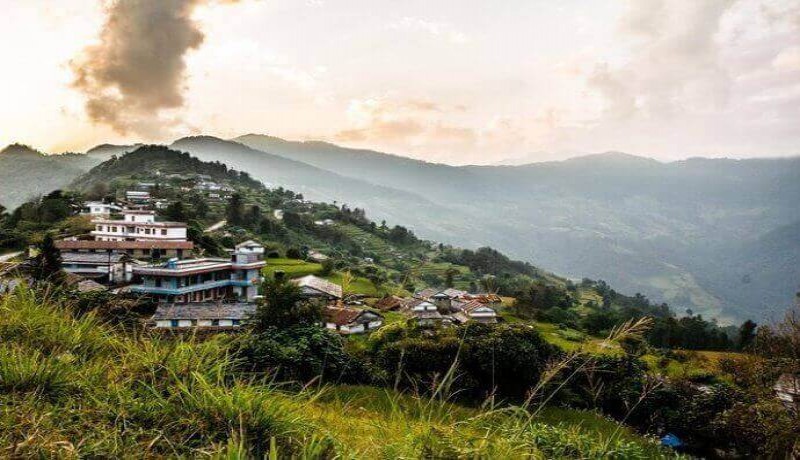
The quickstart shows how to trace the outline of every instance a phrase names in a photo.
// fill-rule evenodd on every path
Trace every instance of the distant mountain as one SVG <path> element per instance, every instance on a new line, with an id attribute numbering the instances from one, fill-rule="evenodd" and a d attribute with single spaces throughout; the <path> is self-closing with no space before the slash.
<path id="1" fill-rule="evenodd" d="M 283 186 L 297 192 L 314 201 L 347 203 L 350 207 L 367 208 L 370 212 L 370 217 L 379 221 L 386 220 L 390 223 L 408 225 L 431 238 L 448 237 L 454 233 L 462 231 L 465 216 L 452 208 L 435 204 L 411 188 L 406 190 L 394 188 L 379 181 L 364 180 L 369 173 L 362 167 L 360 174 L 349 170 L 347 175 L 340 175 L 334 167 L 329 170 L 297 160 L 251 148 L 241 143 L 208 136 L 180 138 L 171 145 L 173 149 L 188 152 L 204 161 L 219 161 L 237 170 L 244 171 L 271 187 Z M 470 246 L 478 245 L 487 237 L 480 232 L 476 232 L 469 240 Z M 421 166 L 427 163 L 418 162 Z"/>
<path id="2" fill-rule="evenodd" d="M 730 255 L 747 249 L 755 256 L 763 239 L 800 218 L 800 158 L 735 160 L 698 158 L 668 163 L 618 152 L 579 156 L 565 161 L 542 162 L 517 166 L 474 166 L 456 167 L 434 164 L 369 150 L 350 149 L 323 142 L 293 142 L 267 136 L 247 135 L 235 139 L 250 147 L 326 169 L 339 175 L 412 193 L 449 210 L 450 235 L 431 234 L 424 228 L 417 228 L 421 235 L 467 246 L 477 240 L 567 276 L 601 278 L 626 292 L 641 292 L 654 299 L 668 301 L 679 311 L 685 308 L 724 320 L 738 320 L 745 317 L 765 318 L 790 306 L 795 292 L 790 280 L 800 280 L 800 264 L 783 269 L 777 258 L 758 258 L 759 264 L 749 265 L 751 281 L 754 275 L 773 282 L 772 286 L 738 283 L 743 276 L 727 265 Z M 800 249 L 800 238 L 782 240 L 788 250 Z M 436 220 L 436 216 L 426 216 L 425 220 Z"/>
<path id="3" fill-rule="evenodd" d="M 550 161 L 556 158 L 569 158 L 587 155 L 587 152 L 583 152 L 564 150 L 553 152 L 539 151 L 516 157 L 508 157 L 490 164 L 494 166 L 519 166 L 534 163 L 538 163 L 546 161 Z"/>
<path id="4" fill-rule="evenodd" d="M 105 161 L 114 156 L 120 157 L 126 153 L 133 151 L 142 146 L 143 144 L 122 145 L 108 144 L 101 144 L 86 151 L 86 155 L 96 159 L 100 162 Z"/>
<path id="5" fill-rule="evenodd" d="M 658 301 L 667 301 L 678 311 L 688 308 L 723 321 L 775 317 L 792 303 L 800 278 L 800 264 L 795 263 L 800 246 L 797 230 L 800 212 L 800 158 L 735 160 L 698 158 L 668 163 L 618 152 L 579 156 L 565 161 L 540 162 L 518 166 L 452 166 L 421 161 L 370 150 L 344 148 L 326 142 L 297 142 L 251 134 L 229 141 L 207 136 L 182 138 L 171 145 L 207 161 L 217 161 L 247 173 L 271 186 L 285 186 L 317 201 L 344 203 L 369 210 L 371 218 L 409 226 L 420 236 L 465 247 L 491 245 L 516 258 L 526 260 L 568 277 L 604 279 L 622 292 L 640 292 Z M 0 200 L 11 208 L 32 196 L 63 186 L 103 158 L 109 158 L 137 146 L 101 145 L 82 155 L 47 156 L 22 146 L 13 146 L 0 153 Z"/>
<path id="6" fill-rule="evenodd" d="M 0 151 L 0 203 L 7 208 L 11 209 L 36 196 L 44 194 L 67 185 L 76 177 L 99 162 L 84 155 L 78 154 L 46 155 L 27 146 L 17 144 L 13 144 Z"/>

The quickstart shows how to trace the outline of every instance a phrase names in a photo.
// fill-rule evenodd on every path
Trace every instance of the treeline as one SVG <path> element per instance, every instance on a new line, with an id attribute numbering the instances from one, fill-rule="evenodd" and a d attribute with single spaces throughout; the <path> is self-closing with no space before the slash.
<path id="1" fill-rule="evenodd" d="M 443 261 L 466 266 L 475 273 L 480 276 L 488 274 L 500 277 L 511 275 L 524 275 L 532 277 L 539 277 L 539 272 L 532 264 L 525 262 L 513 260 L 493 248 L 487 247 L 480 248 L 475 251 L 467 249 L 456 249 L 449 247 L 442 247 L 442 253 L 439 257 Z"/>
<path id="2" fill-rule="evenodd" d="M 81 198 L 78 194 L 56 190 L 42 197 L 24 203 L 10 213 L 0 205 L 0 249 L 19 249 L 32 242 L 38 242 L 46 231 L 54 231 L 65 236 L 77 234 L 87 229 L 86 222 L 79 220 L 71 221 L 67 219 L 77 213 L 81 204 Z"/>

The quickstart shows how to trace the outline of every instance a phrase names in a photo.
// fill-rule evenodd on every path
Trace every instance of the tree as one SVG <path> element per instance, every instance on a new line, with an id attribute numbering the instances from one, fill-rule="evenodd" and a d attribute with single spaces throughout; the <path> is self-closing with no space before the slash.
<path id="1" fill-rule="evenodd" d="M 242 195 L 237 192 L 232 194 L 231 198 L 229 200 L 226 214 L 228 223 L 232 225 L 242 225 L 244 218 L 244 201 Z"/>
<path id="2" fill-rule="evenodd" d="M 329 258 L 324 260 L 323 260 L 321 264 L 321 269 L 319 273 L 319 275 L 324 276 L 322 277 L 330 275 L 333 271 L 334 267 L 334 263 L 333 259 Z"/>
<path id="3" fill-rule="evenodd" d="M 62 261 L 60 252 L 55 246 L 54 240 L 51 234 L 47 233 L 39 247 L 39 253 L 34 260 L 34 278 L 38 281 L 47 281 L 57 283 L 63 282 Z"/>
<path id="4" fill-rule="evenodd" d="M 450 288 L 454 287 L 454 276 L 460 273 L 458 270 L 452 267 L 449 267 L 445 272 L 445 287 Z"/>
<path id="5" fill-rule="evenodd" d="M 744 349 L 750 345 L 754 340 L 756 336 L 756 332 L 757 324 L 749 319 L 741 325 L 739 329 L 737 345 L 740 350 Z"/>
<path id="6" fill-rule="evenodd" d="M 193 201 L 194 205 L 194 210 L 195 214 L 198 219 L 205 219 L 207 216 L 210 209 L 205 199 L 201 196 L 197 196 Z"/>
<path id="7" fill-rule="evenodd" d="M 165 213 L 165 217 L 171 221 L 178 222 L 186 222 L 188 219 L 187 213 L 184 205 L 182 201 L 179 200 L 172 203 L 166 208 Z"/>
<path id="8" fill-rule="evenodd" d="M 322 321 L 322 309 L 318 303 L 304 300 L 300 287 L 282 277 L 268 277 L 262 285 L 264 297 L 262 302 L 258 306 L 255 313 L 251 319 L 251 324 L 255 333 L 261 333 L 273 327 L 278 328 L 301 325 L 314 325 Z"/>

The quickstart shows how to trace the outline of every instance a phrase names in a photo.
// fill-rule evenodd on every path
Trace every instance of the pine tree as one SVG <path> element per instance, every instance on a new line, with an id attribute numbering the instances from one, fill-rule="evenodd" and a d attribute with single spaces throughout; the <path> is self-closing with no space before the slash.
<path id="1" fill-rule="evenodd" d="M 36 257 L 34 263 L 35 268 L 34 273 L 34 278 L 38 281 L 47 281 L 55 283 L 59 283 L 63 281 L 62 260 L 60 252 L 56 247 L 52 235 L 47 233 L 39 247 L 39 253 Z"/>

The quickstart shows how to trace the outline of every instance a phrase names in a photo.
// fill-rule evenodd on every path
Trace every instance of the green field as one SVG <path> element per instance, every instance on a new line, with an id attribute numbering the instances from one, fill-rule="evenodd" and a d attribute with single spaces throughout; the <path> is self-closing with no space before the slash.
<path id="1" fill-rule="evenodd" d="M 267 266 L 263 269 L 264 276 L 271 276 L 277 271 L 283 271 L 290 278 L 297 278 L 312 274 L 317 275 L 322 268 L 321 264 L 309 262 L 297 259 L 277 258 L 273 259 L 266 259 Z M 397 287 L 390 283 L 377 287 L 368 279 L 361 277 L 354 277 L 345 293 L 349 293 L 362 294 L 371 297 L 381 297 L 387 293 L 397 294 Z M 324 278 L 334 283 L 341 285 L 343 280 L 343 274 L 339 272 L 334 272 Z M 405 291 L 400 290 L 400 295 L 407 295 Z"/>
<path id="2" fill-rule="evenodd" d="M 272 259 L 268 258 L 266 261 L 266 266 L 262 272 L 267 276 L 271 276 L 277 271 L 283 271 L 289 278 L 295 278 L 317 273 L 321 270 L 322 266 L 317 263 L 307 262 L 299 259 L 277 258 Z"/>

